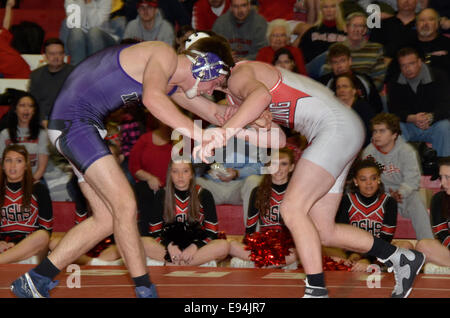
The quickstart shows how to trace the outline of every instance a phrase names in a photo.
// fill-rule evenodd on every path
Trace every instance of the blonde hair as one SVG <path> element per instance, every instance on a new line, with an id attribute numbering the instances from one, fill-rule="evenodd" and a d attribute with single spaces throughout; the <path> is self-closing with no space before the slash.
<path id="1" fill-rule="evenodd" d="M 335 17 L 337 29 L 341 31 L 345 31 L 345 22 L 339 5 L 338 0 L 320 0 L 320 9 L 321 9 L 326 1 L 334 2 L 336 6 L 336 17 Z M 323 15 L 322 10 L 320 10 L 319 9 L 318 16 L 318 17 L 314 25 L 315 26 L 319 26 L 323 24 Z"/>

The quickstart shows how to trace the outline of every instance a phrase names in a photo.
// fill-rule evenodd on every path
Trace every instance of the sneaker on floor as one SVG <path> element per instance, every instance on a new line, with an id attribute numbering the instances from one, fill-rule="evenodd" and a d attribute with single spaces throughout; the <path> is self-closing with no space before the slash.
<path id="1" fill-rule="evenodd" d="M 217 267 L 217 262 L 214 260 L 211 261 L 200 265 L 198 266 L 200 267 Z"/>
<path id="2" fill-rule="evenodd" d="M 135 288 L 135 290 L 137 298 L 158 298 L 158 295 L 156 290 L 156 286 L 153 284 L 151 284 L 151 287 L 140 286 Z"/>
<path id="3" fill-rule="evenodd" d="M 39 275 L 33 269 L 21 276 L 17 279 L 11 284 L 11 290 L 17 297 L 22 298 L 49 298 L 49 291 L 55 287 L 58 283 L 58 281 L 54 281 L 44 276 Z"/>
<path id="4" fill-rule="evenodd" d="M 305 288 L 305 292 L 303 298 L 328 298 L 328 291 L 325 287 L 311 286 L 308 282 L 306 278 L 305 281 L 304 281 L 306 285 Z"/>
<path id="5" fill-rule="evenodd" d="M 245 260 L 243 260 L 237 257 L 233 257 L 230 262 L 230 267 L 237 268 L 255 268 L 255 264 L 251 261 Z"/>
<path id="6" fill-rule="evenodd" d="M 410 294 L 415 278 L 419 273 L 425 261 L 425 255 L 422 253 L 414 250 L 410 250 L 401 248 L 397 248 L 396 250 L 388 259 L 384 260 L 378 259 L 388 267 L 388 272 L 394 272 L 396 284 L 391 296 L 393 298 L 406 298 Z"/>
<path id="7" fill-rule="evenodd" d="M 123 259 L 120 258 L 120 259 L 113 261 L 106 261 L 99 258 L 93 258 L 89 263 L 89 265 L 96 266 L 120 266 L 124 265 Z"/>
<path id="8" fill-rule="evenodd" d="M 149 266 L 164 266 L 165 263 L 163 261 L 159 261 L 152 259 L 148 257 L 146 259 L 146 265 Z"/>
<path id="9" fill-rule="evenodd" d="M 432 263 L 426 263 L 424 267 L 424 273 L 427 274 L 439 274 L 450 275 L 450 267 L 442 266 L 437 265 Z"/>

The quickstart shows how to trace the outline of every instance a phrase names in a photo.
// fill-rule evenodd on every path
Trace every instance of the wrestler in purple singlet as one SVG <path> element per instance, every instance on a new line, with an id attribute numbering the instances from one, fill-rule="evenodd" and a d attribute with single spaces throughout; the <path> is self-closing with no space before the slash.
<path id="1" fill-rule="evenodd" d="M 96 160 L 111 153 L 106 145 L 101 134 L 106 132 L 104 126 L 104 120 L 108 114 L 122 106 L 140 102 L 140 98 L 142 94 L 142 84 L 129 76 L 122 68 L 119 61 L 120 51 L 128 46 L 115 46 L 104 50 L 88 58 L 77 66 L 66 80 L 55 103 L 50 116 L 49 125 L 49 135 L 52 142 L 63 155 L 82 173 Z M 173 88 L 169 95 L 173 93 L 177 87 Z"/>

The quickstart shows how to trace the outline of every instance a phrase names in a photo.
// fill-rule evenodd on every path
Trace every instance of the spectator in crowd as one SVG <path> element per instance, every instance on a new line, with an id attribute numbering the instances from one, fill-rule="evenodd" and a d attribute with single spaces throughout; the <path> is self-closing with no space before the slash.
<path id="1" fill-rule="evenodd" d="M 272 64 L 278 67 L 284 68 L 290 71 L 297 73 L 299 73 L 298 70 L 295 59 L 292 53 L 288 48 L 284 47 L 279 49 L 274 53 L 273 61 L 272 59 Z"/>
<path id="2" fill-rule="evenodd" d="M 192 27 L 197 30 L 211 30 L 215 21 L 216 21 L 218 17 L 226 13 L 230 6 L 230 0 L 198 0 L 194 5 L 193 9 L 192 20 Z"/>
<path id="3" fill-rule="evenodd" d="M 223 173 L 218 169 L 214 169 L 216 166 L 211 165 L 209 170 L 203 173 L 201 171 L 197 173 L 196 183 L 211 192 L 214 198 L 216 204 L 222 204 L 243 205 L 244 218 L 243 218 L 245 224 L 246 220 L 249 200 L 252 190 L 258 185 L 261 180 L 261 169 L 263 166 L 264 158 L 259 158 L 258 148 L 238 138 L 233 138 L 228 141 L 227 146 L 223 148 L 222 156 L 223 168 Z M 228 151 L 231 149 L 235 151 Z"/>
<path id="4" fill-rule="evenodd" d="M 441 244 L 450 249 L 450 230 L 448 221 L 450 217 L 450 157 L 445 157 L 440 160 L 439 166 L 439 174 L 442 191 L 435 193 L 432 198 L 430 206 L 430 212 L 433 232 L 435 236 L 441 243 Z"/>
<path id="5" fill-rule="evenodd" d="M 371 122 L 372 126 L 372 142 L 363 150 L 362 155 L 364 159 L 369 156 L 373 157 L 376 161 L 384 166 L 383 173 L 381 176 L 381 180 L 392 197 L 397 201 L 399 210 L 402 216 L 411 220 L 415 231 L 417 240 L 428 239 L 432 239 L 433 235 L 431 230 L 431 226 L 427 211 L 419 193 L 421 172 L 417 153 L 413 147 L 404 141 L 400 134 L 401 134 L 399 118 L 392 114 L 384 113 L 380 113 L 373 118 Z"/>
<path id="6" fill-rule="evenodd" d="M 16 100 L 11 107 L 8 116 L 7 128 L 3 129 L 0 133 L 0 154 L 9 144 L 21 144 L 25 146 L 30 156 L 30 163 L 32 170 L 34 182 L 42 179 L 46 169 L 49 157 L 48 148 L 49 141 L 46 130 L 41 127 L 39 119 L 39 107 L 34 97 L 28 93 L 26 93 Z"/>
<path id="7" fill-rule="evenodd" d="M 370 40 L 372 42 L 383 44 L 386 64 L 389 64 L 396 56 L 398 50 L 404 47 L 412 45 L 415 41 L 416 37 L 416 33 L 415 29 L 416 25 L 416 16 L 415 11 L 417 3 L 417 0 L 397 0 L 398 8 L 397 15 L 381 20 L 381 27 L 371 29 Z"/>
<path id="8" fill-rule="evenodd" d="M 357 72 L 352 69 L 352 58 L 350 49 L 344 43 L 336 43 L 331 45 L 328 51 L 328 63 L 330 66 L 331 72 L 319 78 L 319 82 L 332 89 L 336 86 L 335 80 L 337 76 L 344 74 L 349 74 L 353 75 L 355 87 L 356 87 L 359 97 L 367 101 L 371 106 L 374 112 L 378 113 L 382 111 L 383 105 L 379 94 L 371 78 L 365 74 Z"/>
<path id="9" fill-rule="evenodd" d="M 449 229 L 450 209 L 450 157 L 443 157 L 439 163 L 439 175 L 442 191 L 435 193 L 432 198 L 430 206 L 430 214 L 432 230 L 436 240 L 422 240 L 417 243 L 416 248 L 427 254 L 427 263 L 424 267 L 424 272 L 428 274 L 430 273 L 437 274 L 450 274 L 450 255 L 449 251 L 450 247 L 450 233 Z"/>
<path id="10" fill-rule="evenodd" d="M 0 227 L 0 264 L 15 263 L 37 263 L 47 255 L 50 238 L 52 233 L 53 219 L 52 204 L 48 190 L 43 184 L 34 182 L 31 170 L 30 158 L 26 149 L 23 145 L 13 144 L 6 147 L 2 153 L 0 177 L 0 204 L 2 211 L 8 211 L 8 213 L 2 213 Z"/>
<path id="11" fill-rule="evenodd" d="M 142 233 L 145 252 L 151 264 L 183 265 L 196 266 L 209 263 L 208 266 L 217 266 L 215 262 L 227 257 L 229 250 L 229 243 L 223 239 L 218 239 L 218 222 L 214 199 L 209 191 L 195 184 L 194 170 L 190 162 L 178 161 L 171 161 L 168 168 L 166 187 L 157 192 L 153 209 L 141 211 L 140 220 L 144 230 Z"/>
<path id="12" fill-rule="evenodd" d="M 139 213 L 143 213 L 152 209 L 154 202 L 153 202 L 155 194 L 159 189 L 164 187 L 166 183 L 167 169 L 171 159 L 172 144 L 171 137 L 171 128 L 161 122 L 156 129 L 143 134 L 138 140 L 131 150 L 129 158 L 129 170 L 136 181 L 135 190 Z"/>
<path id="13" fill-rule="evenodd" d="M 369 41 L 365 38 L 367 31 L 366 15 L 361 12 L 353 12 L 346 19 L 347 38 L 343 43 L 350 48 L 352 60 L 352 68 L 354 71 L 368 75 L 373 81 L 378 91 L 382 91 L 384 87 L 384 80 L 387 68 L 384 60 L 383 45 Z"/>
<path id="14" fill-rule="evenodd" d="M 172 46 L 175 44 L 175 35 L 173 26 L 167 21 L 163 17 L 158 7 L 158 0 L 142 0 L 138 2 L 138 17 L 127 24 L 123 37 L 127 39 L 129 38 L 141 41 L 162 41 Z"/>
<path id="15" fill-rule="evenodd" d="M 257 13 L 256 9 L 252 7 L 250 0 L 231 0 L 230 5 L 230 9 L 226 13 L 219 17 L 217 19 L 213 26 L 212 31 L 226 38 L 229 42 L 233 51 L 234 61 L 237 62 L 241 60 L 255 60 L 257 54 L 260 49 L 268 45 L 266 37 L 267 26 L 267 22 L 262 16 Z"/>
<path id="16" fill-rule="evenodd" d="M 388 103 L 389 111 L 397 115 L 401 121 L 400 125 L 405 141 L 425 142 L 429 142 L 436 151 L 439 157 L 450 156 L 450 93 L 449 89 L 450 85 L 449 81 L 446 75 L 443 71 L 430 67 L 421 60 L 417 51 L 411 48 L 403 48 L 398 53 L 398 61 L 401 71 L 398 77 L 392 79 L 388 84 Z"/>
<path id="17" fill-rule="evenodd" d="M 359 97 L 355 84 L 354 76 L 345 74 L 337 76 L 335 83 L 335 93 L 338 98 L 347 106 L 353 109 L 360 117 L 363 122 L 366 129 L 366 138 L 363 147 L 367 146 L 370 142 L 370 120 L 376 115 L 372 108 L 370 104 L 365 100 Z"/>
<path id="18" fill-rule="evenodd" d="M 117 44 L 120 40 L 119 36 L 113 33 L 109 25 L 110 21 L 109 18 L 112 7 L 112 0 L 65 0 L 64 6 L 66 7 L 67 18 L 63 21 L 60 32 L 60 37 L 65 44 L 68 54 L 71 58 L 70 63 L 75 66 L 87 57 L 107 47 Z M 72 5 L 78 6 L 80 14 L 80 25 L 75 25 L 70 15 Z"/>
<path id="19" fill-rule="evenodd" d="M 35 98 L 40 107 L 40 120 L 44 127 L 47 127 L 48 117 L 58 93 L 62 86 L 66 78 L 74 67 L 64 62 L 65 55 L 63 42 L 57 38 L 49 38 L 44 43 L 44 56 L 47 62 L 47 64 L 33 71 L 30 75 L 30 82 L 29 91 Z"/>
<path id="20" fill-rule="evenodd" d="M 172 129 L 160 121 L 157 128 L 143 134 L 137 141 L 130 152 L 129 164 L 130 170 L 133 176 L 139 183 L 144 182 L 154 193 L 166 184 L 167 169 L 171 159 L 172 143 L 171 137 Z"/>
<path id="21" fill-rule="evenodd" d="M 417 16 L 416 22 L 417 28 L 417 41 L 415 45 L 420 55 L 424 58 L 424 62 L 430 66 L 441 69 L 447 73 L 447 76 L 450 80 L 450 38 L 447 37 L 439 33 L 439 14 L 434 9 L 428 8 L 420 12 Z"/>
<path id="22" fill-rule="evenodd" d="M 349 224 L 360 228 L 369 232 L 373 235 L 386 241 L 391 243 L 393 239 L 397 224 L 397 201 L 387 193 L 385 193 L 384 185 L 381 181 L 381 176 L 383 172 L 382 167 L 370 157 L 369 159 L 359 160 L 354 163 L 351 173 L 351 181 L 348 186 L 348 190 L 341 202 L 336 217 L 336 223 Z M 345 263 L 351 267 L 352 271 L 366 271 L 368 266 L 376 261 L 376 259 L 366 255 L 350 251 L 344 251 L 346 255 Z"/>
<path id="23" fill-rule="evenodd" d="M 269 45 L 260 49 L 256 57 L 256 60 L 268 63 L 272 63 L 276 51 L 281 48 L 287 48 L 291 53 L 294 57 L 298 73 L 305 75 L 307 75 L 305 67 L 302 53 L 300 49 L 291 45 L 290 44 L 290 27 L 287 21 L 283 19 L 276 19 L 271 21 L 268 25 L 267 32 L 267 38 Z"/>
<path id="24" fill-rule="evenodd" d="M 318 78 L 320 74 L 320 71 L 326 60 L 326 52 L 331 44 L 344 41 L 346 37 L 344 32 L 345 24 L 340 11 L 338 1 L 336 0 L 321 0 L 318 18 L 314 25 L 303 34 L 299 46 L 305 58 L 306 68 L 309 75 L 314 78 Z"/>
<path id="25" fill-rule="evenodd" d="M 11 25 L 12 13 L 12 9 L 15 4 L 15 0 L 8 0 L 5 7 L 5 14 L 3 19 L 3 23 L 0 29 L 0 77 L 7 78 L 17 78 L 28 79 L 31 71 L 29 66 L 26 61 L 22 58 L 21 54 L 11 46 L 12 34 L 8 31 Z"/>
<path id="26" fill-rule="evenodd" d="M 295 166 L 295 160 L 293 152 L 287 148 L 281 148 L 278 153 L 279 155 L 277 165 L 278 169 L 271 174 L 265 174 L 259 186 L 253 189 L 248 206 L 248 213 L 246 219 L 246 237 L 250 236 L 256 232 L 277 231 L 286 231 L 287 229 L 282 219 L 280 212 L 280 206 L 291 176 Z M 252 260 L 252 253 L 258 255 L 258 252 L 251 250 L 245 243 L 245 238 L 243 242 L 233 241 L 230 244 L 231 267 L 255 267 L 255 263 Z M 290 250 L 290 254 L 285 256 L 285 262 L 276 266 L 285 268 L 293 268 L 285 266 L 292 265 L 295 270 L 298 264 L 298 258 L 293 246 Z M 269 264 L 260 264 L 267 266 Z"/>

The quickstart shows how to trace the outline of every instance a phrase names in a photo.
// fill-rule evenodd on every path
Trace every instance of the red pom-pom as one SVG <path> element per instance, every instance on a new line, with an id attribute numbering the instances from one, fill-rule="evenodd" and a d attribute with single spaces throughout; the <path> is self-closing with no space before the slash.
<path id="1" fill-rule="evenodd" d="M 99 256 L 101 252 L 107 248 L 111 245 L 114 244 L 113 237 L 111 236 L 109 236 L 97 244 L 96 246 L 86 253 L 89 257 L 95 258 Z"/>
<path id="2" fill-rule="evenodd" d="M 245 236 L 243 242 L 246 246 L 246 250 L 251 252 L 250 258 L 258 268 L 270 266 L 280 266 L 286 264 L 285 257 L 292 253 L 289 249 L 295 247 L 289 231 L 286 228 L 281 230 L 269 230 L 258 232 Z"/>

